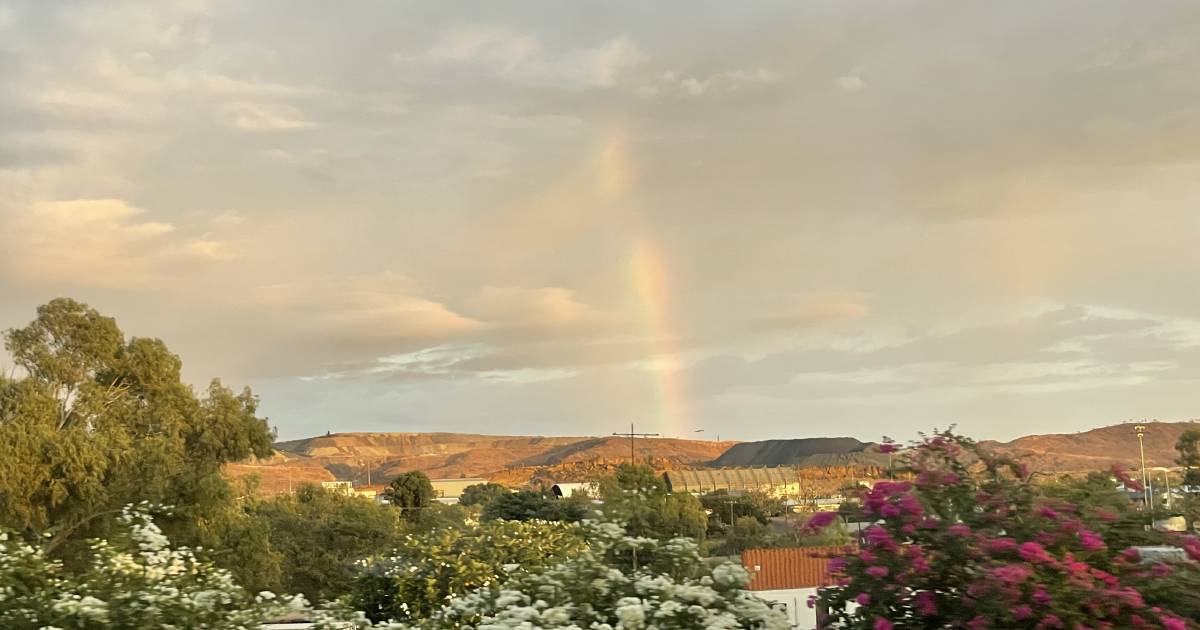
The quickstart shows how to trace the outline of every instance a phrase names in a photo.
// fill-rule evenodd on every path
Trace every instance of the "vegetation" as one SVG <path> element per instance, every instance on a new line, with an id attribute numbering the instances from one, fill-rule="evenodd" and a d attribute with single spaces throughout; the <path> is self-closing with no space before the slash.
<path id="1" fill-rule="evenodd" d="M 431 481 L 426 474 L 420 471 L 411 471 L 402 474 L 393 479 L 385 490 L 383 496 L 389 504 L 400 509 L 405 518 L 416 518 L 414 512 L 427 508 L 434 504 L 435 494 Z"/>
<path id="2" fill-rule="evenodd" d="M 246 584 L 249 588 L 257 590 L 267 589 L 303 595 L 311 602 L 332 600 L 348 592 L 358 572 L 357 562 L 392 548 L 401 538 L 401 524 L 395 509 L 377 505 L 369 499 L 326 490 L 317 486 L 304 485 L 291 495 L 283 495 L 257 504 L 250 510 L 253 517 L 261 521 L 268 530 L 271 553 L 279 564 L 278 579 L 268 584 Z"/>
<path id="3" fill-rule="evenodd" d="M 537 520 L 550 521 L 577 522 L 588 516 L 591 511 L 591 500 L 582 495 L 560 499 L 546 491 L 521 490 L 514 493 L 507 492 L 496 497 L 483 508 L 481 519 L 487 521 L 499 519 L 520 521 Z"/>
<path id="4" fill-rule="evenodd" d="M 842 585 L 822 590 L 818 601 L 828 609 L 832 627 L 882 630 L 907 627 L 1016 628 L 1186 628 L 1183 618 L 1195 618 L 1200 611 L 1194 589 L 1199 574 L 1193 564 L 1142 564 L 1136 551 L 1128 547 L 1130 531 L 1120 526 L 1131 507 L 1111 501 L 1112 481 L 1106 488 L 1077 486 L 1042 493 L 1019 462 L 994 456 L 968 439 L 947 432 L 930 437 L 908 453 L 902 472 L 913 481 L 878 483 L 860 497 L 861 516 L 880 523 L 866 529 L 862 549 L 841 559 L 835 570 L 843 577 Z M 1200 559 L 1200 540 L 1151 533 L 1159 543 L 1175 543 Z M 814 529 L 833 521 L 836 515 L 829 512 L 812 521 Z M 1097 477 L 1084 482 L 1099 486 Z M 1074 503 L 1054 495 L 1074 497 Z"/>
<path id="5" fill-rule="evenodd" d="M 438 612 L 449 597 L 464 595 L 476 589 L 492 585 L 518 573 L 536 571 L 578 554 L 587 545 L 578 527 L 561 523 L 502 521 L 482 523 L 470 529 L 443 528 L 404 537 L 389 555 L 368 561 L 364 572 L 353 585 L 349 604 L 355 611 L 364 611 L 372 621 L 414 621 L 426 619 Z"/>
<path id="6" fill-rule="evenodd" d="M 662 629 L 727 628 L 782 630 L 790 627 L 786 616 L 744 591 L 749 575 L 740 566 L 726 562 L 711 568 L 702 558 L 697 543 L 686 538 L 662 542 L 626 536 L 621 526 L 609 523 L 590 523 L 579 529 L 590 544 L 573 557 L 539 571 L 523 571 L 498 579 L 494 586 L 451 599 L 444 609 L 421 623 L 421 628 L 448 629 L 468 627 L 499 629 L 510 628 L 657 628 Z M 634 547 L 644 562 L 639 569 L 630 572 L 622 563 Z"/>
<path id="7" fill-rule="evenodd" d="M 235 507 L 233 491 L 220 470 L 224 463 L 272 453 L 272 436 L 264 419 L 256 417 L 257 398 L 247 389 L 237 394 L 215 380 L 200 396 L 180 379 L 181 362 L 159 339 L 125 338 L 114 320 L 70 299 L 57 299 L 38 308 L 36 319 L 26 327 L 5 332 L 5 346 L 24 375 L 14 380 L 0 377 L 0 442 L 4 449 L 0 462 L 0 527 L 11 529 L 55 559 L 87 558 L 86 539 L 110 537 L 123 506 L 144 502 L 175 505 L 173 513 L 161 521 L 163 529 L 182 544 L 214 546 L 230 531 L 254 536 Z"/>
<path id="8" fill-rule="evenodd" d="M 509 489 L 499 484 L 489 482 L 487 483 L 470 485 L 463 490 L 459 500 L 459 505 L 470 506 L 482 506 L 486 505 L 496 498 L 511 493 Z"/>
<path id="9" fill-rule="evenodd" d="M 674 494 L 668 493 L 664 482 L 647 466 L 641 465 L 621 464 L 615 475 L 604 480 L 600 485 L 600 494 L 603 502 L 602 511 L 610 520 L 625 523 L 630 535 L 662 539 L 682 537 L 700 541 L 704 539 L 708 519 L 700 500 L 688 493 Z"/>
<path id="10" fill-rule="evenodd" d="M 0 627 L 10 630 L 46 630 L 56 628 L 87 630 L 141 630 L 147 628 L 200 628 L 227 629 L 256 627 L 265 618 L 293 606 L 304 606 L 303 600 L 284 600 L 266 592 L 254 597 L 236 584 L 233 575 L 199 558 L 189 548 L 170 548 L 166 537 L 143 509 L 125 509 L 115 520 L 109 541 L 93 543 L 81 559 L 83 568 L 70 572 L 60 560 L 49 558 L 43 549 L 0 535 Z"/>

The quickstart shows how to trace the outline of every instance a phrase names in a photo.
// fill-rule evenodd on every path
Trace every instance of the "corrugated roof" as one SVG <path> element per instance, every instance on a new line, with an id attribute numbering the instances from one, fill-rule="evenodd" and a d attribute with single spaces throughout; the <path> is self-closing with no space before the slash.
<path id="1" fill-rule="evenodd" d="M 664 476 L 672 492 L 709 492 L 720 489 L 749 491 L 764 490 L 792 485 L 798 486 L 800 482 L 797 469 L 790 467 L 777 467 L 773 468 L 726 468 L 679 470 L 667 471 Z"/>
<path id="2" fill-rule="evenodd" d="M 804 547 L 800 548 L 751 549 L 743 552 L 741 557 L 742 565 L 752 575 L 748 589 L 754 591 L 805 588 L 833 585 L 835 580 L 828 575 L 828 567 L 830 558 L 843 555 L 847 552 L 845 547 Z"/>

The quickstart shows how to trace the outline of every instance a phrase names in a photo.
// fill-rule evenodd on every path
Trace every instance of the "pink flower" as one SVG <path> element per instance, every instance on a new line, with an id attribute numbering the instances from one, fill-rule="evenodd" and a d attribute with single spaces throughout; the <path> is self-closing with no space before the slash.
<path id="1" fill-rule="evenodd" d="M 855 597 L 855 601 L 858 605 L 862 606 L 866 606 L 870 604 L 872 598 L 869 593 L 860 593 Z"/>
<path id="2" fill-rule="evenodd" d="M 1118 465 L 1114 465 L 1111 470 L 1112 474 L 1126 487 L 1135 491 L 1140 491 L 1144 490 L 1144 486 L 1139 482 L 1133 479 L 1125 472 L 1123 468 Z"/>
<path id="3" fill-rule="evenodd" d="M 830 526 L 838 517 L 837 512 L 817 512 L 810 517 L 804 527 L 809 530 L 816 531 L 822 530 Z"/>
<path id="4" fill-rule="evenodd" d="M 1079 533 L 1080 542 L 1083 549 L 1089 551 L 1094 551 L 1106 548 L 1106 545 L 1101 537 L 1093 532 L 1086 530 L 1081 530 Z"/>
<path id="5" fill-rule="evenodd" d="M 1048 614 L 1043 617 L 1039 626 L 1046 628 L 1062 628 L 1063 626 L 1061 619 L 1056 615 L 1052 614 Z"/>
<path id="6" fill-rule="evenodd" d="M 955 536 L 966 536 L 971 533 L 971 529 L 966 525 L 961 523 L 957 523 L 950 526 L 947 530 L 948 533 Z"/>
<path id="7" fill-rule="evenodd" d="M 888 551 L 893 551 L 897 549 L 897 545 L 888 531 L 882 527 L 876 526 L 872 526 L 865 531 L 867 541 L 871 546 Z"/>
<path id="8" fill-rule="evenodd" d="M 1042 586 L 1038 585 L 1034 590 L 1033 597 L 1034 602 L 1040 606 L 1048 606 L 1052 601 L 1052 599 Z"/>
<path id="9" fill-rule="evenodd" d="M 829 560 L 827 567 L 828 574 L 835 574 L 840 572 L 846 567 L 846 562 L 844 558 L 837 557 Z"/>
<path id="10" fill-rule="evenodd" d="M 877 617 L 873 625 L 873 630 L 893 630 L 894 626 L 892 622 L 880 617 Z"/>
<path id="11" fill-rule="evenodd" d="M 1016 564 L 1012 564 L 993 568 L 990 572 L 993 577 L 1002 582 L 1013 584 L 1018 584 L 1023 582 L 1029 578 L 1032 573 L 1031 569 L 1024 565 Z"/>
<path id="12" fill-rule="evenodd" d="M 1012 612 L 1015 619 L 1022 620 L 1031 618 L 1034 615 L 1031 607 L 1027 605 L 1021 605 L 1014 608 Z"/>
<path id="13" fill-rule="evenodd" d="M 967 627 L 971 630 L 985 630 L 989 628 L 989 624 L 985 618 L 977 615 L 967 623 Z"/>
<path id="14" fill-rule="evenodd" d="M 1164 630 L 1187 630 L 1187 625 L 1185 621 L 1179 618 L 1168 616 L 1162 616 L 1160 620 L 1163 626 Z"/>
<path id="15" fill-rule="evenodd" d="M 898 450 L 898 446 L 895 444 L 886 442 L 879 445 L 879 452 L 885 454 L 890 454 L 895 452 Z"/>
<path id="16" fill-rule="evenodd" d="M 918 613 L 925 616 L 931 616 L 937 613 L 937 608 L 935 599 L 933 593 L 929 591 L 919 591 L 914 598 L 914 605 Z"/>
<path id="17" fill-rule="evenodd" d="M 880 514 L 885 518 L 894 518 L 900 516 L 901 512 L 900 508 L 893 504 L 889 503 L 884 505 L 880 510 Z"/>
<path id="18" fill-rule="evenodd" d="M 881 579 L 885 577 L 889 574 L 889 568 L 882 566 L 871 566 L 866 569 L 867 574 L 878 579 Z"/>
<path id="19" fill-rule="evenodd" d="M 904 494 L 897 503 L 902 512 L 908 516 L 919 517 L 923 514 L 923 508 L 915 495 L 909 494 Z"/>
<path id="20" fill-rule="evenodd" d="M 1027 542 L 1019 545 L 1018 552 L 1020 557 L 1028 562 L 1035 563 L 1048 563 L 1054 560 L 1041 545 L 1035 542 Z"/>
<path id="21" fill-rule="evenodd" d="M 811 609 L 815 608 L 817 597 L 816 595 L 810 595 L 807 599 L 806 603 L 808 608 Z"/>
<path id="22" fill-rule="evenodd" d="M 1047 506 L 1044 506 L 1039 509 L 1038 513 L 1042 516 L 1046 518 L 1056 520 L 1059 518 L 1059 514 L 1053 509 Z"/>
<path id="23" fill-rule="evenodd" d="M 1012 551 L 1016 549 L 1017 545 L 1016 541 L 1010 538 L 1000 537 L 986 542 L 985 549 L 989 555 L 996 555 Z"/>

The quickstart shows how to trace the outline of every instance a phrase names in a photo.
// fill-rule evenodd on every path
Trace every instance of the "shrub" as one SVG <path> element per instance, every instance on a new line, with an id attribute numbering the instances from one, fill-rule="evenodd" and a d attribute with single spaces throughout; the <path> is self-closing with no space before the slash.
<path id="1" fill-rule="evenodd" d="M 908 453 L 900 473 L 910 481 L 880 482 L 860 497 L 859 515 L 874 524 L 865 530 L 860 549 L 835 562 L 840 585 L 820 591 L 819 600 L 828 610 L 832 627 L 873 629 L 946 627 L 965 628 L 1187 628 L 1179 613 L 1170 609 L 1181 590 L 1164 587 L 1173 581 L 1192 582 L 1195 570 L 1185 566 L 1143 566 L 1136 553 L 1113 545 L 1120 537 L 1104 525 L 1115 518 L 1103 507 L 1040 496 L 1021 463 L 991 454 L 966 438 L 947 432 L 929 437 Z M 1157 572 L 1161 592 L 1139 590 L 1150 572 Z M 813 517 L 818 525 L 833 519 Z M 1193 545 L 1186 538 L 1175 543 Z"/>
<path id="2" fill-rule="evenodd" d="M 142 507 L 125 509 L 117 522 L 127 531 L 110 542 L 92 541 L 90 563 L 79 573 L 68 573 L 59 560 L 47 558 L 43 551 L 0 534 L 0 626 L 6 630 L 28 630 L 58 628 L 77 630 L 141 630 L 147 628 L 202 628 L 226 630 L 257 628 L 263 619 L 286 608 L 304 606 L 304 599 L 283 600 L 266 591 L 255 598 L 235 584 L 232 574 L 201 559 L 188 548 L 171 549 L 166 538 Z"/>

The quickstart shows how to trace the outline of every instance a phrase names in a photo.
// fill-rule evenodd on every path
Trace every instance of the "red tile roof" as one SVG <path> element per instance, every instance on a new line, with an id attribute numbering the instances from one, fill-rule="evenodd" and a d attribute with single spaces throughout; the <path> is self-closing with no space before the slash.
<path id="1" fill-rule="evenodd" d="M 754 549 L 744 551 L 741 557 L 742 565 L 752 575 L 748 590 L 771 590 L 815 587 L 832 585 L 835 581 L 828 576 L 828 565 L 831 557 L 844 555 L 847 549 L 843 547 L 803 547 L 799 548 Z"/>

